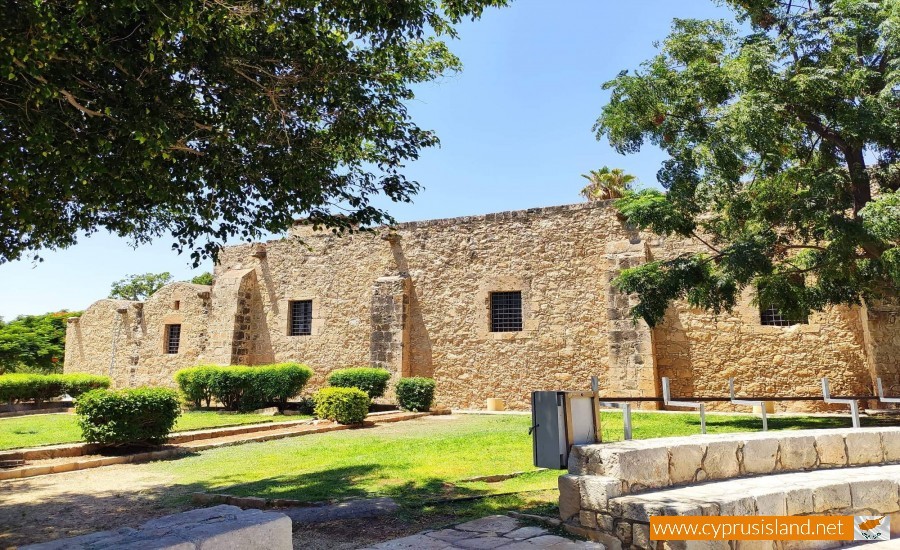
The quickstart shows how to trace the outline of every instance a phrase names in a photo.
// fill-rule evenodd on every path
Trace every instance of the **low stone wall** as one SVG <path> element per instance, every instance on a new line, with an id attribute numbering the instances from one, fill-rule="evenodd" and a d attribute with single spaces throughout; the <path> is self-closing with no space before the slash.
<path id="1" fill-rule="evenodd" d="M 151 548 L 159 550 L 185 550 L 213 548 L 220 550 L 292 550 L 292 522 L 285 514 L 250 509 L 242 510 L 236 506 L 222 505 L 162 517 L 149 521 L 136 529 L 124 528 L 22 547 L 25 550 L 101 550 L 119 548 Z"/>
<path id="2" fill-rule="evenodd" d="M 609 548 L 657 548 L 656 541 L 649 541 L 649 517 L 655 515 L 724 515 L 897 514 L 900 509 L 900 428 L 872 428 L 712 435 L 645 440 L 575 447 L 570 455 L 569 474 L 559 477 L 561 518 L 572 532 L 601 541 Z"/>

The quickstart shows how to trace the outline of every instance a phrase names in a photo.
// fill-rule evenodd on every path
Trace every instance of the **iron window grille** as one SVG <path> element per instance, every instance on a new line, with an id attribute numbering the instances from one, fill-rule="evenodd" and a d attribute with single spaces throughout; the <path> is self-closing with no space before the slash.
<path id="1" fill-rule="evenodd" d="M 808 318 L 796 319 L 792 319 L 785 315 L 776 307 L 768 307 L 770 308 L 760 310 L 760 321 L 762 325 L 767 326 L 787 327 L 799 324 L 805 324 L 808 322 Z"/>
<path id="2" fill-rule="evenodd" d="M 515 332 L 522 331 L 523 322 L 522 307 L 522 295 L 520 291 L 512 291 L 508 292 L 492 292 L 490 295 L 490 332 Z"/>
<path id="3" fill-rule="evenodd" d="M 166 325 L 166 354 L 177 354 L 179 350 L 181 329 L 181 325 L 179 324 Z"/>
<path id="4" fill-rule="evenodd" d="M 290 318 L 289 335 L 296 336 L 311 335 L 312 319 L 312 300 L 303 300 L 301 301 L 292 301 L 290 304 Z"/>

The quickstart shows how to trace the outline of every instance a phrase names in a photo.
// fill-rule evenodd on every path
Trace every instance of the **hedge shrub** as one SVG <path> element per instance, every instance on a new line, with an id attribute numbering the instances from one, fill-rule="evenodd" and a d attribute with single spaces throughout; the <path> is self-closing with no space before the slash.
<path id="1" fill-rule="evenodd" d="M 52 399 L 67 393 L 75 398 L 89 390 L 109 387 L 110 381 L 109 377 L 84 374 L 54 374 L 50 375 L 32 374 L 5 374 L 0 377 L 0 401 L 11 403 L 18 401 L 33 401 L 38 404 L 45 400 Z"/>
<path id="2" fill-rule="evenodd" d="M 339 369 L 332 372 L 327 379 L 330 386 L 334 387 L 357 388 L 365 392 L 372 399 L 383 396 L 385 392 L 391 375 L 387 370 L 379 368 L 357 367 L 353 368 Z"/>
<path id="3" fill-rule="evenodd" d="M 80 396 L 76 402 L 76 412 L 83 437 L 86 441 L 108 445 L 149 444 L 160 444 L 165 442 L 181 411 L 178 393 L 173 390 L 162 388 L 137 388 L 114 391 L 101 389 L 90 391 Z"/>
<path id="4" fill-rule="evenodd" d="M 214 398 L 228 410 L 251 411 L 273 403 L 284 406 L 289 399 L 299 394 L 313 374 L 311 368 L 295 363 L 282 363 L 278 364 L 248 367 L 244 366 L 198 366 L 176 372 L 175 379 L 186 401 L 199 408 L 204 401 L 208 407 Z"/>
<path id="5" fill-rule="evenodd" d="M 314 396 L 315 404 L 315 415 L 321 419 L 333 420 L 341 424 L 357 424 L 362 422 L 368 413 L 370 398 L 365 392 L 357 388 L 333 387 L 327 387 L 318 391 Z"/>
<path id="6" fill-rule="evenodd" d="M 69 374 L 67 375 L 57 375 L 63 377 L 63 387 L 64 393 L 76 398 L 89 391 L 96 389 L 105 389 L 110 387 L 110 380 L 107 376 L 102 376 L 86 374 Z"/>
<path id="7" fill-rule="evenodd" d="M 395 391 L 399 405 L 402 409 L 410 411 L 428 411 L 433 403 L 436 383 L 433 379 L 420 377 L 412 377 L 400 379 L 395 386 Z"/>

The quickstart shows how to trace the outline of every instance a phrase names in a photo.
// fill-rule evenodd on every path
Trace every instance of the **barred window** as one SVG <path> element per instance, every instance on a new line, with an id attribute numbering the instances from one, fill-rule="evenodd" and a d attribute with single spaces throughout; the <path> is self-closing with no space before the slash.
<path id="1" fill-rule="evenodd" d="M 289 336 L 296 336 L 311 335 L 312 319 L 312 300 L 302 300 L 300 301 L 294 301 L 290 302 L 289 313 L 290 317 Z"/>
<path id="2" fill-rule="evenodd" d="M 171 324 L 166 326 L 166 339 L 165 348 L 167 354 L 177 354 L 179 350 L 181 329 L 181 324 Z"/>
<path id="3" fill-rule="evenodd" d="M 787 327 L 799 324 L 808 324 L 808 318 L 796 319 L 792 319 L 786 316 L 776 307 L 768 307 L 770 308 L 760 310 L 760 321 L 762 325 L 769 326 Z"/>
<path id="4" fill-rule="evenodd" d="M 522 331 L 522 294 L 519 290 L 509 292 L 494 292 L 490 293 L 490 328 L 491 332 L 515 332 Z"/>

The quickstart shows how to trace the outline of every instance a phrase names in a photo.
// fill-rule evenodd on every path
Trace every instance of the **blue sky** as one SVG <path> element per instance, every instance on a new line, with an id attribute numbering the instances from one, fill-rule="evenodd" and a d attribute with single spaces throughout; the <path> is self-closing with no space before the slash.
<path id="1" fill-rule="evenodd" d="M 407 174 L 425 187 L 412 204 L 384 204 L 398 221 L 449 217 L 579 202 L 578 192 L 586 182 L 579 175 L 605 165 L 622 168 L 636 175 L 643 186 L 656 186 L 655 175 L 663 156 L 652 148 L 625 158 L 595 139 L 591 128 L 608 95 L 600 86 L 623 69 L 633 69 L 656 52 L 653 43 L 666 37 L 673 18 L 702 18 L 729 17 L 729 13 L 709 0 L 513 0 L 508 8 L 488 11 L 481 20 L 459 26 L 460 39 L 450 45 L 465 65 L 463 72 L 420 87 L 409 109 L 421 127 L 435 130 L 441 139 L 441 147 L 425 151 L 419 161 L 407 167 Z M 131 273 L 170 271 L 179 280 L 212 268 L 209 264 L 192 271 L 188 256 L 174 253 L 167 238 L 133 250 L 125 240 L 106 234 L 97 234 L 66 250 L 43 253 L 43 263 L 15 262 L 0 265 L 0 317 L 10 321 L 15 315 L 82 309 L 108 294 L 111 283 Z"/>

